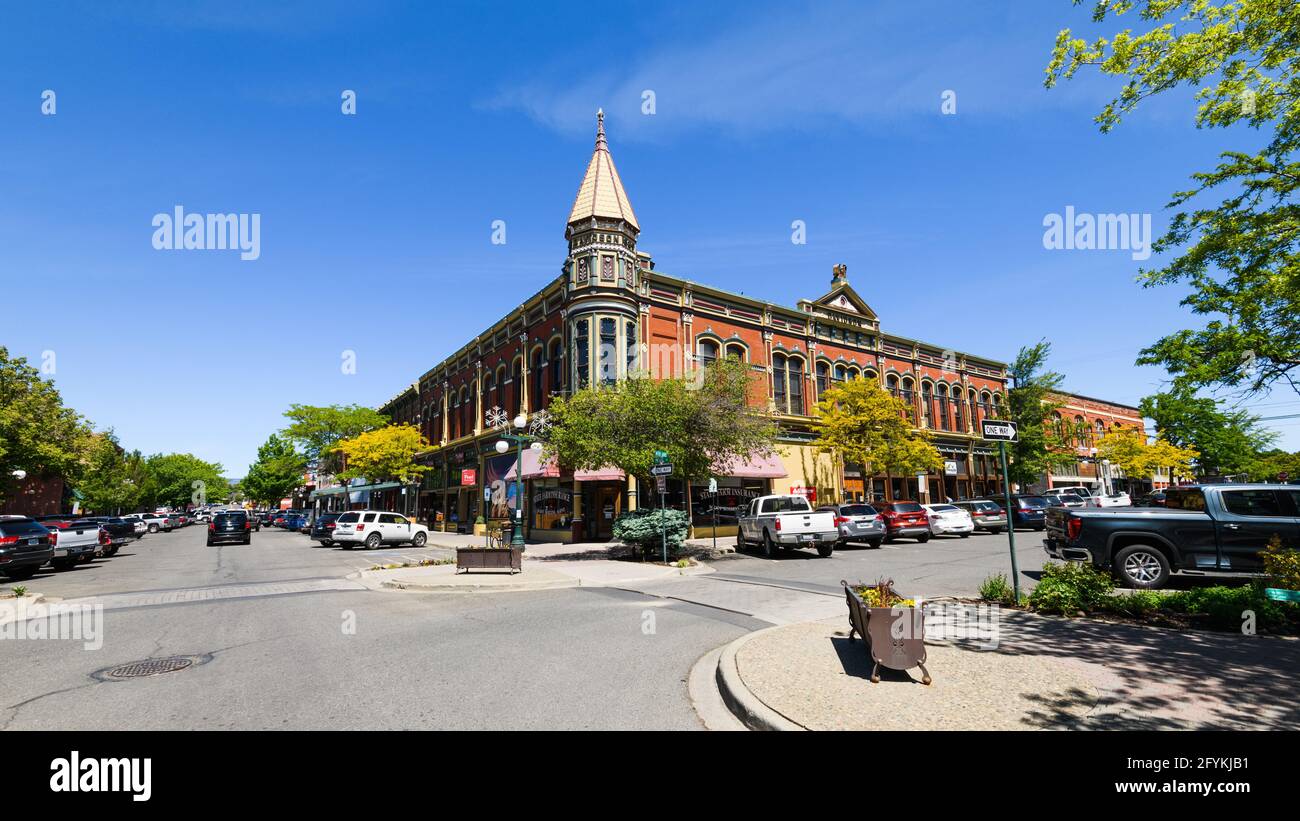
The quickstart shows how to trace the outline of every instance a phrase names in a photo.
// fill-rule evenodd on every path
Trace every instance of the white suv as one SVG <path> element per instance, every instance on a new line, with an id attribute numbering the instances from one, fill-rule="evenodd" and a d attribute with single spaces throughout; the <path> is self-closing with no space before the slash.
<path id="1" fill-rule="evenodd" d="M 381 511 L 361 510 L 344 512 L 336 521 L 330 539 L 346 551 L 356 545 L 363 545 L 368 549 L 375 549 L 385 544 L 401 544 L 408 543 L 417 548 L 424 547 L 428 538 L 428 528 L 400 514 Z"/>

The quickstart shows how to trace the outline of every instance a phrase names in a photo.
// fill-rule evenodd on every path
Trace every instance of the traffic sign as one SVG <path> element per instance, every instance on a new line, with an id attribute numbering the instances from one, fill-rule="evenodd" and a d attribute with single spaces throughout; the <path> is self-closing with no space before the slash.
<path id="1" fill-rule="evenodd" d="M 657 492 L 661 494 L 666 493 L 666 478 L 663 476 L 656 476 L 656 482 Z"/>
<path id="2" fill-rule="evenodd" d="M 1016 422 L 1004 420 L 990 420 L 986 419 L 981 422 L 982 435 L 984 439 L 1013 442 L 1018 441 L 1018 427 Z"/>
<path id="3" fill-rule="evenodd" d="M 709 480 L 708 492 L 713 493 L 718 493 L 718 484 L 716 478 L 711 477 Z"/>
<path id="4" fill-rule="evenodd" d="M 671 475 L 673 471 L 673 466 L 670 464 L 664 463 L 666 464 L 656 464 L 651 467 L 650 473 L 655 476 L 664 476 Z"/>
<path id="5" fill-rule="evenodd" d="M 656 450 L 654 453 L 655 464 L 663 464 L 667 463 L 668 457 L 668 452 L 661 450 Z"/>

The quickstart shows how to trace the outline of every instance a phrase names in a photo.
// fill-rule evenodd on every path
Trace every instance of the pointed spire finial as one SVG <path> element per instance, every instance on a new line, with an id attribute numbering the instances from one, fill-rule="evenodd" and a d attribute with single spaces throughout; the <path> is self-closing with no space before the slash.
<path id="1" fill-rule="evenodd" d="M 598 149 L 603 148 L 607 148 L 604 126 L 603 122 L 604 118 L 603 108 L 598 108 L 597 115 L 597 129 L 596 146 Z"/>

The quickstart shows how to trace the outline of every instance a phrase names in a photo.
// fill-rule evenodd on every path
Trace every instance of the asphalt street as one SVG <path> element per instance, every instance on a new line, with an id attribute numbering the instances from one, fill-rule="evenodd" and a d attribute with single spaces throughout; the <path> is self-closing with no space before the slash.
<path id="1" fill-rule="evenodd" d="M 772 561 L 750 553 L 715 561 L 715 574 L 631 589 L 583 588 L 528 592 L 447 594 L 369 590 L 346 577 L 373 564 L 448 554 L 439 547 L 354 551 L 318 547 L 301 534 L 263 529 L 249 545 L 206 547 L 202 525 L 172 533 L 148 535 L 113 557 L 63 573 L 41 572 L 25 585 L 54 600 L 92 596 L 103 605 L 103 644 L 90 650 L 82 640 L 13 638 L 0 641 L 0 663 L 25 675 L 0 677 L 0 729 L 206 729 L 573 728 L 700 729 L 686 692 L 687 673 L 701 655 L 753 629 L 835 610 L 840 580 L 894 579 L 900 591 L 925 596 L 972 594 L 985 575 L 1007 569 L 1006 537 L 979 536 L 838 551 L 828 560 L 797 550 Z M 104 677 L 103 671 L 133 661 L 174 655 L 192 657 L 193 665 L 179 672 L 120 681 Z M 1021 533 L 1021 568 L 1032 573 L 1042 565 L 1038 534 Z"/>

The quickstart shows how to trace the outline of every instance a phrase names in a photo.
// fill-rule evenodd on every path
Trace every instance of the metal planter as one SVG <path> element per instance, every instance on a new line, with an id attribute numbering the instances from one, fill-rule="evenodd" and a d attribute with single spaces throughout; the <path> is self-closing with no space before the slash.
<path id="1" fill-rule="evenodd" d="M 457 573 L 464 569 L 467 573 L 472 570 L 494 570 L 503 569 L 508 570 L 512 573 L 522 571 L 522 549 L 516 548 L 457 548 L 456 554 L 457 562 Z"/>
<path id="2" fill-rule="evenodd" d="M 924 611 L 920 608 L 869 607 L 843 579 L 851 629 L 849 636 L 851 641 L 855 635 L 861 636 L 874 663 L 871 679 L 872 683 L 880 682 L 879 669 L 882 665 L 890 669 L 903 670 L 919 667 L 923 675 L 922 683 L 928 685 L 933 682 L 924 663 L 927 657 L 924 641 Z"/>

